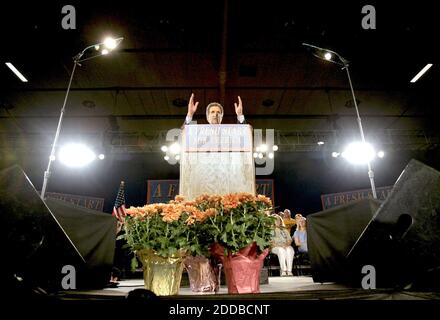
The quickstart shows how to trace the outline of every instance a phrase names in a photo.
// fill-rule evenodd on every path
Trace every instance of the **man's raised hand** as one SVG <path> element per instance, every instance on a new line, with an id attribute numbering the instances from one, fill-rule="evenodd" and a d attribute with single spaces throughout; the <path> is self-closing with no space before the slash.
<path id="1" fill-rule="evenodd" d="M 188 116 L 192 118 L 197 109 L 199 102 L 195 102 L 194 104 L 194 93 L 192 93 L 188 104 L 188 112 L 187 116 Z"/>
<path id="2" fill-rule="evenodd" d="M 237 116 L 242 116 L 243 114 L 242 100 L 241 99 L 239 95 L 238 97 L 238 103 L 234 103 L 235 109 Z"/>

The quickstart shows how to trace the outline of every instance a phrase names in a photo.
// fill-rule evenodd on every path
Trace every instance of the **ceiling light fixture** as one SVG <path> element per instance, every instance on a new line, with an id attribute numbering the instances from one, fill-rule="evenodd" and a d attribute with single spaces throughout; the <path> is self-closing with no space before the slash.
<path id="1" fill-rule="evenodd" d="M 5 63 L 12 72 L 23 82 L 28 82 L 28 81 L 23 75 L 12 63 L 8 62 Z"/>
<path id="2" fill-rule="evenodd" d="M 427 64 L 414 78 L 409 82 L 414 83 L 430 69 L 433 65 L 434 64 Z"/>

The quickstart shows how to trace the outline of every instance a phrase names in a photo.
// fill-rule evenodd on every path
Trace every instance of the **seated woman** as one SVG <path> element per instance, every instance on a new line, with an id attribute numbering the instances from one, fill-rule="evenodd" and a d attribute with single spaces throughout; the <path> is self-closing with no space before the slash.
<path id="1" fill-rule="evenodd" d="M 285 209 L 284 212 L 280 212 L 280 214 L 282 217 L 286 228 L 290 235 L 291 235 L 291 231 L 292 227 L 296 224 L 296 220 L 291 218 L 291 213 L 289 209 Z"/>
<path id="2" fill-rule="evenodd" d="M 295 244 L 298 248 L 298 252 L 301 253 L 306 253 L 308 252 L 307 241 L 306 220 L 307 219 L 300 214 L 296 214 L 295 217 L 297 228 L 293 236 Z"/>
<path id="3" fill-rule="evenodd" d="M 292 271 L 294 255 L 294 250 L 291 244 L 292 240 L 289 233 L 285 227 L 282 218 L 278 215 L 273 215 L 277 218 L 274 232 L 274 236 L 272 241 L 271 252 L 277 255 L 279 260 L 280 268 L 280 276 L 293 276 Z"/>

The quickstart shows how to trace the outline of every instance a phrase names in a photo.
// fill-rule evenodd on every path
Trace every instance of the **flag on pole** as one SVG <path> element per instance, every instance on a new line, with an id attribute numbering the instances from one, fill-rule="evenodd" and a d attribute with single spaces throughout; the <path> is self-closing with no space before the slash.
<path id="1" fill-rule="evenodd" d="M 125 200 L 125 196 L 124 185 L 125 185 L 124 181 L 121 181 L 119 189 L 115 203 L 112 214 L 114 216 L 120 221 L 124 221 L 124 219 L 126 215 Z"/>

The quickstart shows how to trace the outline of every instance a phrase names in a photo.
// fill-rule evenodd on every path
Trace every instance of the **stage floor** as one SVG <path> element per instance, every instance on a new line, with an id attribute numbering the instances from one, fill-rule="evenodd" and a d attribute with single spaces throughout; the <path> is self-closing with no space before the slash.
<path id="1" fill-rule="evenodd" d="M 301 276 L 296 276 L 294 277 L 269 277 L 269 283 L 260 285 L 260 289 L 261 293 L 283 292 L 287 292 L 303 290 L 333 290 L 344 289 L 347 287 L 331 283 L 319 284 L 313 282 L 312 277 Z M 134 279 L 132 280 L 125 280 L 120 282 L 118 288 L 105 289 L 105 291 L 117 294 L 125 294 L 134 289 L 143 288 L 143 279 Z M 190 287 L 181 287 L 179 291 L 179 296 L 193 295 L 220 295 L 228 293 L 226 285 L 221 285 L 218 293 L 196 293 L 191 291 Z"/>
<path id="2" fill-rule="evenodd" d="M 350 299 L 373 300 L 440 300 L 440 293 L 387 289 L 366 290 L 359 288 L 351 288 L 344 285 L 333 283 L 314 283 L 312 277 L 306 276 L 282 277 L 269 277 L 269 283 L 260 285 L 260 293 L 256 294 L 228 294 L 226 285 L 222 285 L 218 293 L 193 293 L 189 287 L 181 287 L 177 296 L 171 296 L 161 297 L 162 299 L 171 300 L 232 300 L 236 299 L 269 300 L 343 300 Z M 68 300 L 74 300 L 78 299 L 83 300 L 120 300 L 125 299 L 130 291 L 137 289 L 143 289 L 143 279 L 130 279 L 120 281 L 116 288 L 107 288 L 100 290 L 82 290 L 67 291 L 60 293 L 59 297 Z"/>

